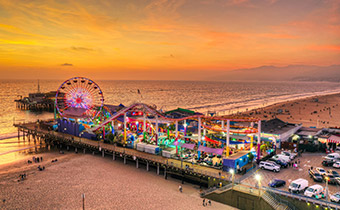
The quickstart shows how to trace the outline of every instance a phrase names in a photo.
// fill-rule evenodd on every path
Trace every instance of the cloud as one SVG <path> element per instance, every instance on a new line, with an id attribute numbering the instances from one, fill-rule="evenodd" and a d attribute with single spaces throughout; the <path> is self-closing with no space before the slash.
<path id="1" fill-rule="evenodd" d="M 313 45 L 306 47 L 311 50 L 318 51 L 331 51 L 340 52 L 340 45 Z"/>
<path id="2" fill-rule="evenodd" d="M 91 48 L 81 47 L 77 47 L 73 46 L 72 45 L 71 50 L 78 51 L 93 51 L 95 50 Z"/>
<path id="3" fill-rule="evenodd" d="M 61 66 L 73 66 L 73 64 L 67 63 L 63 63 L 65 64 L 61 64 Z"/>

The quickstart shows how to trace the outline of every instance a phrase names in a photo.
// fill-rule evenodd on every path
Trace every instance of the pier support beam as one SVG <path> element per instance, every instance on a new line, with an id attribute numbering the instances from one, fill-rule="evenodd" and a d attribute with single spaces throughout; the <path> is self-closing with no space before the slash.
<path id="1" fill-rule="evenodd" d="M 69 146 L 67 146 L 67 151 L 69 151 Z"/>
<path id="2" fill-rule="evenodd" d="M 102 151 L 102 157 L 106 156 L 105 155 L 105 153 L 103 149 Z"/>
<path id="3" fill-rule="evenodd" d="M 161 174 L 160 173 L 160 167 L 158 163 L 157 165 L 157 175 Z"/>
<path id="4" fill-rule="evenodd" d="M 94 151 L 93 150 L 92 155 L 94 155 Z"/>
<path id="5" fill-rule="evenodd" d="M 126 164 L 126 156 L 124 154 L 124 164 Z"/>
<path id="6" fill-rule="evenodd" d="M 115 152 L 113 152 L 113 160 L 115 160 Z"/>
<path id="7" fill-rule="evenodd" d="M 86 149 L 84 147 L 83 152 L 84 155 L 86 153 Z"/>
<path id="8" fill-rule="evenodd" d="M 167 179 L 167 168 L 164 168 L 164 178 Z"/>
<path id="9" fill-rule="evenodd" d="M 140 168 L 139 167 L 138 157 L 136 160 L 136 168 Z"/>
<path id="10" fill-rule="evenodd" d="M 146 170 L 149 171 L 149 161 L 147 161 L 147 163 Z"/>
<path id="11" fill-rule="evenodd" d="M 78 153 L 77 148 L 76 146 L 75 149 L 75 153 Z"/>

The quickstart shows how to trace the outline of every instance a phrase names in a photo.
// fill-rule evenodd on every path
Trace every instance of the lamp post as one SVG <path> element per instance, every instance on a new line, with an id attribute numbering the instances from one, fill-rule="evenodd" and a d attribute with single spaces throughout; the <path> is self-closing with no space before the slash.
<path id="1" fill-rule="evenodd" d="M 255 178 L 258 182 L 259 190 L 259 198 L 261 194 L 261 177 L 258 173 L 257 175 L 256 173 Z"/>
<path id="2" fill-rule="evenodd" d="M 232 176 L 232 190 L 234 186 L 234 181 L 235 173 L 234 169 L 230 169 L 229 172 Z"/>
<path id="3" fill-rule="evenodd" d="M 328 186 L 329 178 L 330 177 L 326 177 L 325 179 L 326 183 L 326 199 L 327 203 L 329 201 L 328 197 L 329 198 Z"/>

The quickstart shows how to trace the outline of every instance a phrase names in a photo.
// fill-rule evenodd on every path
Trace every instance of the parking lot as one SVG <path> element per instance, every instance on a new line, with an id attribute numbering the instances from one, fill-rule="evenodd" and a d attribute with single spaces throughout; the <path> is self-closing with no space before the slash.
<path id="1" fill-rule="evenodd" d="M 257 173 L 261 176 L 261 185 L 268 187 L 268 183 L 273 179 L 281 179 L 286 181 L 286 185 L 277 189 L 288 191 L 288 188 L 291 182 L 296 179 L 301 178 L 308 180 L 310 186 L 316 184 L 323 186 L 325 190 L 326 183 L 316 182 L 309 176 L 308 170 L 312 165 L 314 169 L 317 167 L 322 167 L 327 171 L 330 169 L 337 171 L 340 175 L 340 169 L 336 169 L 332 167 L 326 167 L 322 165 L 323 157 L 327 155 L 324 153 L 302 153 L 302 157 L 298 157 L 293 160 L 293 162 L 300 160 L 300 164 L 298 164 L 298 169 L 291 167 L 285 168 L 281 168 L 280 172 L 276 173 L 271 171 L 259 169 Z M 255 179 L 255 174 L 249 177 L 242 181 L 242 183 L 254 186 L 257 182 Z M 332 194 L 340 191 L 340 186 L 334 185 L 329 184 L 329 193 Z"/>

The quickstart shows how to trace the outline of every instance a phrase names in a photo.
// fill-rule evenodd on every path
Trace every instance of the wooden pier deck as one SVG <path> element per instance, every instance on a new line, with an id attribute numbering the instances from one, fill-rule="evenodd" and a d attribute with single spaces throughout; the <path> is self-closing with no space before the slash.
<path id="1" fill-rule="evenodd" d="M 208 187 L 213 186 L 218 186 L 221 182 L 224 186 L 230 182 L 230 174 L 217 169 L 189 163 L 180 160 L 164 157 L 159 155 L 151 154 L 135 150 L 135 149 L 119 147 L 114 145 L 92 140 L 54 131 L 51 131 L 41 128 L 40 124 L 36 122 L 26 123 L 14 124 L 14 126 L 18 128 L 18 138 L 22 131 L 23 139 L 31 137 L 39 142 L 45 141 L 46 144 L 63 146 L 69 148 L 69 146 L 74 147 L 75 151 L 80 152 L 81 148 L 85 154 L 85 152 L 92 152 L 92 154 L 99 153 L 103 156 L 108 155 L 112 155 L 113 161 L 117 158 L 122 158 L 125 164 L 129 161 L 134 161 L 136 164 L 137 169 L 140 164 L 146 165 L 146 169 L 149 170 L 150 165 L 156 168 L 158 174 L 163 172 L 165 179 L 169 175 L 181 178 L 183 183 L 186 180 L 190 180 Z M 189 165 L 190 169 L 185 169 L 185 165 Z"/>

